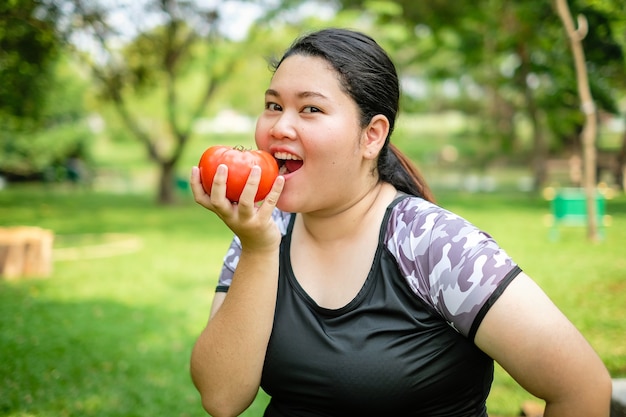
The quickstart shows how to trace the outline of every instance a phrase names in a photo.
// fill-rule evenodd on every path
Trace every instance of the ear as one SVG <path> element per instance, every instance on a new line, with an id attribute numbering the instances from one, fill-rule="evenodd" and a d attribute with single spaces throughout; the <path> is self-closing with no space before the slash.
<path id="1" fill-rule="evenodd" d="M 390 128 L 389 122 L 386 116 L 379 114 L 372 118 L 367 127 L 363 130 L 362 137 L 363 156 L 367 159 L 376 159 L 380 151 L 384 145 Z"/>

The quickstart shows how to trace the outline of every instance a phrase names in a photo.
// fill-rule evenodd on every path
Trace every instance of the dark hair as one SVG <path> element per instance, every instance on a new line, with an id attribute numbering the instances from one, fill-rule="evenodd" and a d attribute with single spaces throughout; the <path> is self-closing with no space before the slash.
<path id="1" fill-rule="evenodd" d="M 275 71 L 288 56 L 297 55 L 320 57 L 329 62 L 339 75 L 341 86 L 356 103 L 360 110 L 362 127 L 366 126 L 374 116 L 381 114 L 388 118 L 390 128 L 385 143 L 378 156 L 377 169 L 380 180 L 389 182 L 402 192 L 422 197 L 430 201 L 434 200 L 431 191 L 417 168 L 406 156 L 390 143 L 390 137 L 394 129 L 399 106 L 400 89 L 396 68 L 387 53 L 369 36 L 359 32 L 346 29 L 330 28 L 308 34 L 296 40 L 284 54 L 281 59 L 272 63 Z"/>

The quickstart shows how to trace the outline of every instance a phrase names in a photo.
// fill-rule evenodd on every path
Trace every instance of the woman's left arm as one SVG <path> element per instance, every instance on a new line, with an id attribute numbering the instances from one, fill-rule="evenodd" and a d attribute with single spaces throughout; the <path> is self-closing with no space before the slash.
<path id="1" fill-rule="evenodd" d="M 509 285 L 487 313 L 479 327 L 475 339 L 475 344 L 502 366 L 519 384 L 532 394 L 546 401 L 545 417 L 608 417 L 610 412 L 611 390 L 611 378 L 601 359 L 572 323 L 564 316 L 537 284 L 521 272 Z"/>

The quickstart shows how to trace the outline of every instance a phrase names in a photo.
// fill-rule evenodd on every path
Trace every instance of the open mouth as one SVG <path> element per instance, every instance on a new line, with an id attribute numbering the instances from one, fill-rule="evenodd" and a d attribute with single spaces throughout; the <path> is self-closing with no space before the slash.
<path id="1" fill-rule="evenodd" d="M 294 172 L 301 168 L 303 164 L 303 160 L 299 157 L 295 155 L 285 152 L 275 152 L 274 156 L 277 161 L 279 168 L 279 175 L 283 175 Z"/>

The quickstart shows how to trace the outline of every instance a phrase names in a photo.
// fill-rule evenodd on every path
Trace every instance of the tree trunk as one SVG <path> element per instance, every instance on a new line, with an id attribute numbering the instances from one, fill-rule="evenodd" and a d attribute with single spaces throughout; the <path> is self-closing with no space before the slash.
<path id="1" fill-rule="evenodd" d="M 158 186 L 158 195 L 157 199 L 159 204 L 165 205 L 169 205 L 173 204 L 176 200 L 175 188 L 175 164 L 161 163 L 160 166 L 160 174 Z"/>
<path id="2" fill-rule="evenodd" d="M 617 158 L 616 179 L 615 177 L 616 182 L 622 191 L 626 191 L 626 130 L 625 130 L 622 137 L 622 142 L 620 150 L 618 154 Z"/>
<path id="3" fill-rule="evenodd" d="M 579 29 L 576 29 L 566 0 L 556 0 L 556 6 L 558 14 L 564 25 L 570 41 L 576 71 L 579 96 L 581 103 L 581 108 L 585 116 L 585 122 L 581 136 L 583 152 L 583 182 L 586 196 L 587 210 L 587 234 L 589 241 L 599 241 L 597 208 L 596 203 L 596 149 L 595 145 L 597 126 L 597 120 L 595 106 L 589 87 L 584 50 L 581 42 L 587 34 L 587 21 L 582 15 L 578 16 Z"/>

